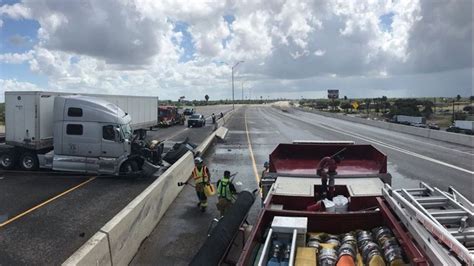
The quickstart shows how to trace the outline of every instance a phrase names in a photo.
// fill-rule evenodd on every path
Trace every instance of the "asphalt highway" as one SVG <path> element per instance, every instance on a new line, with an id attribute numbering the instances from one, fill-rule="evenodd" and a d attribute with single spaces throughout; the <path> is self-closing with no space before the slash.
<path id="1" fill-rule="evenodd" d="M 205 161 L 212 173 L 211 181 L 215 182 L 222 175 L 224 170 L 238 173 L 234 182 L 242 182 L 240 189 L 256 189 L 263 163 L 268 160 L 268 156 L 279 143 L 288 143 L 294 140 L 351 140 L 358 144 L 372 144 L 388 156 L 388 170 L 393 175 L 392 183 L 393 187 L 417 187 L 421 180 L 445 190 L 450 184 L 472 200 L 474 192 L 473 175 L 474 152 L 471 148 L 376 128 L 370 126 L 329 118 L 311 113 L 291 109 L 287 112 L 267 106 L 251 106 L 242 108 L 233 115 L 228 125 L 229 131 L 225 141 L 215 144 L 205 156 Z M 198 212 L 196 195 L 192 187 L 186 186 L 150 236 L 144 242 L 131 264 L 136 265 L 187 265 L 205 241 L 208 229 L 213 218 L 218 216 L 215 204 L 215 197 L 210 199 L 208 211 L 204 213 Z M 260 199 L 257 199 L 249 215 L 250 224 L 254 221 L 260 208 Z"/>
<path id="2" fill-rule="evenodd" d="M 27 172 L 13 173 L 0 171 L 0 265 L 59 265 L 84 243 L 108 221 L 151 183 L 155 180 L 148 178 L 131 179 L 123 178 L 87 176 L 81 175 L 61 175 L 51 172 Z M 214 128 L 209 117 L 205 127 L 199 128 L 189 128 L 179 125 L 167 128 L 161 128 L 147 132 L 150 138 L 173 142 L 185 140 L 188 136 L 191 142 L 198 144 L 202 142 Z M 196 111 L 208 117 L 213 113 L 227 112 L 233 108 L 229 105 L 209 106 L 197 107 Z"/>

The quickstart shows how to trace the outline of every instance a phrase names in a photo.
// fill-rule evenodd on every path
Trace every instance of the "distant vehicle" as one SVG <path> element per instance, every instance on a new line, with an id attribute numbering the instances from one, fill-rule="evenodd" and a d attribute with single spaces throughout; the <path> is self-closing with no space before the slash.
<path id="1" fill-rule="evenodd" d="M 438 130 L 440 130 L 440 127 L 435 123 L 428 123 L 427 125 L 429 129 Z"/>
<path id="2" fill-rule="evenodd" d="M 412 123 L 411 125 L 415 127 L 425 128 L 429 127 L 425 124 L 421 123 Z"/>
<path id="3" fill-rule="evenodd" d="M 469 135 L 474 135 L 474 121 L 455 120 L 453 125 L 449 127 L 446 131 L 456 133 L 463 133 Z"/>
<path id="4" fill-rule="evenodd" d="M 193 108 L 186 108 L 183 113 L 184 115 L 189 116 L 194 114 L 195 112 Z"/>
<path id="5" fill-rule="evenodd" d="M 160 106 L 158 109 L 159 126 L 164 127 L 172 126 L 177 124 L 184 125 L 185 121 L 185 119 L 184 115 L 179 113 L 178 108 L 174 106 Z"/>
<path id="6" fill-rule="evenodd" d="M 397 115 L 393 117 L 396 123 L 398 123 L 407 125 L 420 124 L 425 124 L 426 122 L 425 118 L 424 117 L 420 117 L 401 115 Z"/>
<path id="7" fill-rule="evenodd" d="M 203 115 L 199 114 L 192 114 L 188 119 L 188 127 L 201 127 L 205 126 L 206 122 L 205 118 Z"/>

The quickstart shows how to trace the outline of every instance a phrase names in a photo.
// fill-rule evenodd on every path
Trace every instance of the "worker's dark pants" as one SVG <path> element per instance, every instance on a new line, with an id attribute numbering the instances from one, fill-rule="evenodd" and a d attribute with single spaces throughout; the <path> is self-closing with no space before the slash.
<path id="1" fill-rule="evenodd" d="M 328 174 L 330 175 L 324 174 L 322 174 L 321 178 L 321 182 L 322 182 L 320 194 L 322 195 L 326 194 L 328 199 L 331 200 L 333 198 L 335 190 L 335 185 L 334 174 Z M 328 178 L 329 180 L 329 190 L 328 187 Z"/>
<path id="2" fill-rule="evenodd" d="M 195 187 L 197 196 L 200 202 L 200 207 L 207 207 L 207 197 L 204 191 L 205 183 L 197 183 Z"/>
<path id="3" fill-rule="evenodd" d="M 232 205 L 233 204 L 232 201 L 225 198 L 223 198 L 219 197 L 218 201 L 216 205 L 216 206 L 219 211 L 221 216 L 225 216 L 224 215 L 226 212 Z"/>

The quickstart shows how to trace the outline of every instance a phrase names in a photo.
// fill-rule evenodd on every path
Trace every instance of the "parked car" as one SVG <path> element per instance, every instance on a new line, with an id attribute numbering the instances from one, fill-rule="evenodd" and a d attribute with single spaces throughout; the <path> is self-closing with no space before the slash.
<path id="1" fill-rule="evenodd" d="M 206 122 L 206 120 L 204 116 L 200 114 L 192 114 L 188 119 L 188 127 L 201 127 L 205 126 Z"/>
<path id="2" fill-rule="evenodd" d="M 428 128 L 431 129 L 436 130 L 440 130 L 440 127 L 435 123 L 428 123 Z"/>
<path id="3" fill-rule="evenodd" d="M 189 116 L 194 114 L 195 112 L 193 108 L 186 108 L 183 113 L 184 115 Z"/>
<path id="4" fill-rule="evenodd" d="M 429 127 L 425 124 L 421 123 L 411 123 L 411 125 L 415 127 L 425 128 Z"/>

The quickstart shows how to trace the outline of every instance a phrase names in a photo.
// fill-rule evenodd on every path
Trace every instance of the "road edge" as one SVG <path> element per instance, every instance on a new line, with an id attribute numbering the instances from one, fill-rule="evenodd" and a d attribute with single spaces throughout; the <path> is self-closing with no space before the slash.
<path id="1" fill-rule="evenodd" d="M 367 125 L 375 127 L 398 132 L 417 136 L 424 137 L 435 140 L 442 141 L 465 146 L 470 147 L 474 147 L 474 136 L 465 135 L 442 131 L 416 127 L 398 124 L 381 121 L 377 121 L 360 118 L 332 113 L 322 112 L 314 110 L 310 110 L 302 108 L 295 108 L 298 110 L 306 112 L 313 113 L 324 116 Z"/>
<path id="2" fill-rule="evenodd" d="M 185 182 L 190 178 L 192 170 L 194 166 L 193 154 L 189 151 L 168 169 L 107 223 L 85 243 L 68 258 L 62 265 L 128 265 L 135 255 L 144 239 L 149 236 L 161 219 L 171 204 L 181 191 L 183 187 L 176 184 L 179 182 Z M 200 154 L 203 155 L 213 142 L 215 138 L 217 130 L 227 123 L 235 110 L 226 113 L 223 118 L 219 119 L 216 124 L 216 129 L 194 150 Z"/>

